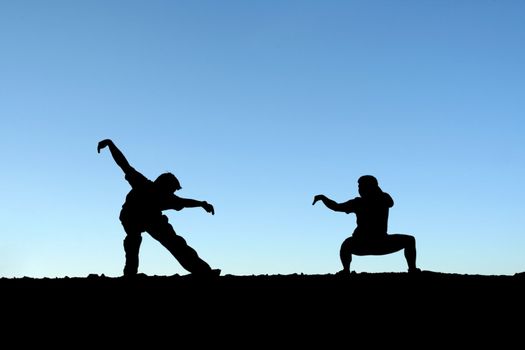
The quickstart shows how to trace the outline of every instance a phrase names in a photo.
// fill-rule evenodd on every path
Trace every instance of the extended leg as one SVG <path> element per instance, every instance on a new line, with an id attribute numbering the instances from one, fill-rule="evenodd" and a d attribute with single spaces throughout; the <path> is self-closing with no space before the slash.
<path id="1" fill-rule="evenodd" d="M 154 224 L 148 229 L 148 233 L 170 251 L 170 252 L 179 262 L 185 269 L 193 274 L 209 274 L 213 271 L 208 264 L 198 256 L 197 252 L 192 247 L 188 246 L 186 242 L 182 237 L 178 236 L 169 222 L 167 217 L 164 215 L 162 220 Z"/>

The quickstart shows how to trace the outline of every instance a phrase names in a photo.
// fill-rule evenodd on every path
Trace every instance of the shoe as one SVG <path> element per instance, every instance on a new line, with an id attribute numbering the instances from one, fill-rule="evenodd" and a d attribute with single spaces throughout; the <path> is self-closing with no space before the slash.
<path id="1" fill-rule="evenodd" d="M 221 270 L 219 269 L 211 269 L 204 272 L 193 273 L 192 275 L 199 278 L 210 278 L 219 277 L 221 273 Z"/>
<path id="2" fill-rule="evenodd" d="M 345 270 L 343 269 L 336 273 L 335 274 L 336 277 L 349 277 L 353 274 L 355 274 L 355 272 L 350 272 L 349 270 Z"/>
<path id="3" fill-rule="evenodd" d="M 409 268 L 408 271 L 408 273 L 420 273 L 421 271 L 421 269 L 417 268 Z"/>

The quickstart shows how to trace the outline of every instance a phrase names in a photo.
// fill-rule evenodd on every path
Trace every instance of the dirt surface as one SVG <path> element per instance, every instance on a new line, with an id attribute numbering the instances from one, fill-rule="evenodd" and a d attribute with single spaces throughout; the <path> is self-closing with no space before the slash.
<path id="1" fill-rule="evenodd" d="M 236 335 L 241 334 L 252 342 L 284 341 L 290 344 L 308 344 L 310 339 L 329 341 L 336 339 L 365 338 L 372 346 L 375 342 L 413 340 L 411 333 L 416 332 L 428 338 L 424 341 L 449 346 L 448 342 L 503 344 L 503 340 L 516 341 L 521 337 L 525 312 L 525 273 L 508 276 L 464 275 L 424 271 L 418 274 L 398 273 L 362 273 L 343 278 L 332 275 L 288 275 L 224 276 L 203 280 L 190 276 L 150 276 L 140 275 L 135 278 L 111 278 L 94 274 L 84 278 L 35 279 L 31 278 L 0 279 L 0 288 L 4 302 L 3 315 L 5 332 L 29 329 L 43 332 L 47 335 L 64 332 L 91 340 L 93 335 L 129 340 L 144 334 L 166 337 L 188 337 L 197 343 L 209 341 L 208 335 L 213 334 L 212 341 L 239 341 Z"/>

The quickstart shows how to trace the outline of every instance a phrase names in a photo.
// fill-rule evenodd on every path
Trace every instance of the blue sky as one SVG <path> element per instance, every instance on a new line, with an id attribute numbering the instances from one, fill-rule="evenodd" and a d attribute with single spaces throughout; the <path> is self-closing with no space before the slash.
<path id="1" fill-rule="evenodd" d="M 108 152 L 96 153 L 99 140 L 111 137 L 135 168 L 153 180 L 160 172 L 173 171 L 184 187 L 179 196 L 209 201 L 216 207 L 215 217 L 198 208 L 166 213 L 177 232 L 213 267 L 221 268 L 224 274 L 321 274 L 339 271 L 339 245 L 355 229 L 355 215 L 332 212 L 321 205 L 311 206 L 313 196 L 322 193 L 340 202 L 357 196 L 357 178 L 372 173 L 396 202 L 390 212 L 389 233 L 408 233 L 417 237 L 418 265 L 424 270 L 472 274 L 512 274 L 525 270 L 525 182 L 525 22 L 523 1 L 201 1 L 18 1 L 0 2 L 0 162 L 0 277 L 44 277 L 85 276 L 91 273 L 119 276 L 122 272 L 124 232 L 117 217 L 129 186 Z M 187 273 L 158 242 L 144 233 L 139 271 L 153 276 Z M 352 269 L 358 272 L 407 271 L 403 253 L 353 259 Z"/>

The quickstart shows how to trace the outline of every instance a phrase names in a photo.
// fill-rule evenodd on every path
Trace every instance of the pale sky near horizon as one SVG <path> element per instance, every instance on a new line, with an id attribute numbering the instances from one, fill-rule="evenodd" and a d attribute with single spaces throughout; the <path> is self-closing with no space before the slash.
<path id="1" fill-rule="evenodd" d="M 130 187 L 108 151 L 96 152 L 97 142 L 111 137 L 135 168 L 152 180 L 162 172 L 172 171 L 184 187 L 177 195 L 207 201 L 215 206 L 215 217 L 198 208 L 166 212 L 174 228 L 212 267 L 222 269 L 222 274 L 327 274 L 340 270 L 339 246 L 355 229 L 355 215 L 332 212 L 319 203 L 312 207 L 313 196 L 322 193 L 339 202 L 357 197 L 357 177 L 371 173 L 396 202 L 390 212 L 389 233 L 411 233 L 417 240 L 418 264 L 422 269 L 449 273 L 511 275 L 525 270 L 525 182 L 525 1 L 408 0 L 340 1 L 157 1 L 35 1 L 0 1 L 0 164 L 0 277 L 53 277 L 98 275 L 121 276 L 124 261 L 123 230 L 117 216 Z M 144 233 L 139 271 L 151 275 L 187 274 L 180 264 L 157 242 Z M 353 257 L 352 270 L 359 272 L 407 271 L 403 253 L 384 256 Z"/>

